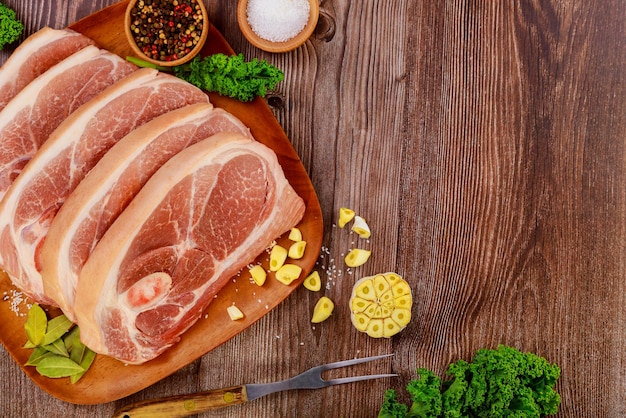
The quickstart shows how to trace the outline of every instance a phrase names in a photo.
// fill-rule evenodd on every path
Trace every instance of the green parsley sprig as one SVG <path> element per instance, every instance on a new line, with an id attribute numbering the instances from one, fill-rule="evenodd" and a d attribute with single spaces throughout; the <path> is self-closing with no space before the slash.
<path id="1" fill-rule="evenodd" d="M 221 95 L 231 97 L 244 102 L 252 101 L 256 96 L 265 96 L 267 92 L 275 88 L 278 83 L 284 79 L 284 73 L 279 69 L 266 61 L 255 58 L 249 61 L 244 60 L 243 54 L 229 55 L 218 53 L 203 58 L 196 56 L 190 62 L 171 68 L 152 64 L 133 57 L 126 57 L 130 62 L 143 67 L 155 68 L 161 71 L 171 72 L 176 76 L 208 92 L 216 92 Z"/>

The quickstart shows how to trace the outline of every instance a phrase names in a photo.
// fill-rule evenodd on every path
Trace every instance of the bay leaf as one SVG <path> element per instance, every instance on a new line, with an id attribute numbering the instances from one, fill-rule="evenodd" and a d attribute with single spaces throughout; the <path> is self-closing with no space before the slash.
<path id="1" fill-rule="evenodd" d="M 63 357 L 68 357 L 69 359 L 69 354 L 65 346 L 64 342 L 62 338 L 60 338 L 49 344 L 45 345 L 41 345 L 41 347 L 48 351 L 52 353 Z"/>
<path id="2" fill-rule="evenodd" d="M 42 359 L 47 357 L 54 356 L 54 354 L 47 350 L 42 347 L 37 347 L 31 354 L 29 358 L 25 364 L 27 366 L 37 366 Z"/>
<path id="3" fill-rule="evenodd" d="M 33 304 L 28 313 L 27 319 L 24 326 L 28 339 L 35 346 L 39 345 L 45 336 L 48 322 L 47 317 L 43 309 L 37 304 Z"/>
<path id="4" fill-rule="evenodd" d="M 29 340 L 27 339 L 26 343 L 21 347 L 27 349 L 32 349 L 38 347 L 38 346 L 34 344 Z"/>
<path id="5" fill-rule="evenodd" d="M 77 382 L 88 370 L 95 359 L 96 353 L 84 345 L 82 346 L 86 348 L 82 357 L 82 361 L 78 364 L 86 370 L 70 376 L 70 382 L 73 384 Z"/>
<path id="6" fill-rule="evenodd" d="M 70 358 L 74 361 L 79 364 L 82 362 L 84 356 L 87 349 L 87 347 L 79 340 L 75 342 L 70 352 Z"/>
<path id="7" fill-rule="evenodd" d="M 75 326 L 63 337 L 64 341 L 67 351 L 71 354 L 72 351 L 75 345 L 75 344 L 80 343 L 80 330 L 78 326 Z"/>
<path id="8" fill-rule="evenodd" d="M 85 369 L 67 357 L 56 356 L 52 356 L 41 359 L 36 367 L 37 371 L 43 376 L 53 378 L 58 378 L 71 376 L 85 371 Z"/>
<path id="9" fill-rule="evenodd" d="M 73 325 L 73 324 L 66 316 L 62 314 L 48 321 L 46 332 L 43 339 L 40 344 L 43 345 L 48 345 L 62 337 Z"/>

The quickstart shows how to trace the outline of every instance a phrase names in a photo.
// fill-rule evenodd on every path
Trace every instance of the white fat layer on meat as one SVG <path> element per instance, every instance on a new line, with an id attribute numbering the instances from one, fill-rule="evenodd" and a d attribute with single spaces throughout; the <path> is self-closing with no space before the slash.
<path id="1" fill-rule="evenodd" d="M 76 32 L 65 30 L 57 30 L 47 27 L 41 29 L 26 39 L 11 55 L 4 65 L 0 69 L 0 80 L 1 78 L 0 89 L 4 85 L 12 84 L 18 77 L 20 68 L 27 59 L 43 47 L 64 38 L 79 36 Z"/>
<path id="2" fill-rule="evenodd" d="M 57 278 L 65 299 L 64 303 L 69 307 L 73 305 L 76 287 L 78 280 L 77 273 L 72 270 L 71 257 L 72 241 L 84 221 L 90 218 L 92 210 L 97 206 L 105 206 L 108 200 L 113 186 L 128 168 L 152 143 L 148 139 L 152 136 L 147 131 L 151 129 L 150 125 L 144 125 L 144 129 L 140 128 L 128 136 L 133 141 L 126 141 L 125 146 L 129 143 L 135 146 L 131 153 L 126 153 L 123 159 L 119 159 L 113 169 L 108 167 L 107 176 L 99 178 L 98 184 L 91 184 L 89 174 L 83 187 L 90 187 L 91 194 L 87 194 L 88 198 L 73 215 L 71 222 L 63 222 L 63 232 L 61 238 L 57 244 L 58 255 L 55 259 L 57 272 Z M 193 120 L 199 118 L 198 114 L 191 114 L 187 112 L 186 116 L 173 120 L 168 130 L 178 126 L 193 123 L 200 124 L 201 120 Z M 212 111 L 212 106 L 204 103 L 201 108 L 207 109 L 199 116 L 205 116 Z M 113 147 L 110 155 L 115 156 Z M 80 193 L 79 186 L 75 192 Z M 159 131 L 164 134 L 168 131 Z M 135 140 L 141 138 L 145 140 Z"/>
<path id="3" fill-rule="evenodd" d="M 140 352 L 139 357 L 149 359 L 154 357 L 155 347 L 144 348 L 138 341 L 143 336 L 134 323 L 138 313 L 125 303 L 126 298 L 120 296 L 116 290 L 121 266 L 136 236 L 148 218 L 161 203 L 165 195 L 161 193 L 153 193 L 132 202 L 126 212 L 121 215 L 110 230 L 118 229 L 112 236 L 102 238 L 114 239 L 115 258 L 105 260 L 106 265 L 101 264 L 102 260 L 91 260 L 87 262 L 99 267 L 99 274 L 106 274 L 102 288 L 95 290 L 99 296 L 93 312 L 93 318 L 104 318 L 110 309 L 119 309 L 123 314 L 125 322 L 122 326 L 131 332 L 131 341 Z M 249 155 L 250 148 L 240 148 L 241 140 L 228 142 L 217 151 L 213 150 L 209 155 L 196 155 L 193 159 L 185 161 L 184 169 L 181 169 L 181 164 L 175 161 L 175 157 L 163 166 L 148 183 L 158 184 L 161 190 L 170 190 L 185 177 L 204 166 L 223 163 L 239 155 Z M 244 242 L 224 260 L 216 260 L 214 276 L 200 287 L 192 291 L 196 300 L 228 269 L 232 269 L 234 260 L 250 259 L 250 249 L 258 245 L 260 237 L 256 234 L 250 234 Z M 97 320 L 80 323 L 82 336 L 89 334 L 89 341 L 84 341 L 93 349 L 107 349 Z M 260 143 L 254 152 L 269 164 L 265 169 L 275 173 L 274 167 L 279 167 L 275 155 Z M 277 204 L 273 212 L 262 225 L 257 226 L 255 230 L 261 231 L 272 230 L 271 226 L 277 222 Z M 276 195 L 280 196 L 289 183 L 283 178 L 276 178 Z M 131 208 L 135 202 L 141 203 L 141 211 Z M 182 308 L 176 320 L 182 318 L 185 312 Z M 147 183 L 144 190 L 153 185 Z M 159 347 L 160 352 L 167 347 Z M 120 233 L 123 225 L 124 233 Z M 250 141 L 245 141 L 247 147 Z M 188 241 L 185 245 L 191 245 Z"/>
<path id="4" fill-rule="evenodd" d="M 0 113 L 0 130 L 6 126 L 21 109 L 37 101 L 39 92 L 59 75 L 71 68 L 82 64 L 107 52 L 94 46 L 87 46 L 49 69 L 23 88 L 7 105 Z"/>

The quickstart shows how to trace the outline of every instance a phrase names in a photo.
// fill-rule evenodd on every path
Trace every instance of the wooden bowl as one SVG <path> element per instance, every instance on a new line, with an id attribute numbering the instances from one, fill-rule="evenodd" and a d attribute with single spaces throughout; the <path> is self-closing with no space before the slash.
<path id="1" fill-rule="evenodd" d="M 294 37 L 284 42 L 275 42 L 264 39 L 255 33 L 248 22 L 247 13 L 248 0 L 239 0 L 237 10 L 237 18 L 240 29 L 246 38 L 250 43 L 258 48 L 268 52 L 278 53 L 287 52 L 295 49 L 304 43 L 311 35 L 315 29 L 319 16 L 319 0 L 309 0 L 310 6 L 310 13 L 308 21 L 302 31 Z"/>
<path id="2" fill-rule="evenodd" d="M 209 27 L 209 20 L 205 5 L 203 0 L 196 0 L 196 2 L 199 6 L 203 17 L 203 28 L 198 42 L 190 52 L 184 56 L 178 59 L 169 61 L 157 60 L 149 57 L 143 53 L 137 45 L 130 27 L 131 27 L 131 12 L 138 0 L 130 0 L 130 1 L 125 12 L 125 17 L 124 21 L 126 37 L 131 48 L 136 56 L 141 59 L 157 65 L 170 67 L 177 66 L 189 61 L 200 52 L 207 38 Z"/>

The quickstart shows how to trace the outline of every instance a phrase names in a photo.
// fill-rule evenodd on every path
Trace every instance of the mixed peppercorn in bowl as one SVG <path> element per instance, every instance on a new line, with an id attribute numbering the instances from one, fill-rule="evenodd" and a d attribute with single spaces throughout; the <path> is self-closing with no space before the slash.
<path id="1" fill-rule="evenodd" d="M 190 60 L 200 51 L 207 37 L 209 24 L 205 7 L 201 0 L 131 0 L 127 8 L 125 16 L 125 32 L 131 47 L 136 55 L 145 61 L 164 66 L 177 66 Z"/>

